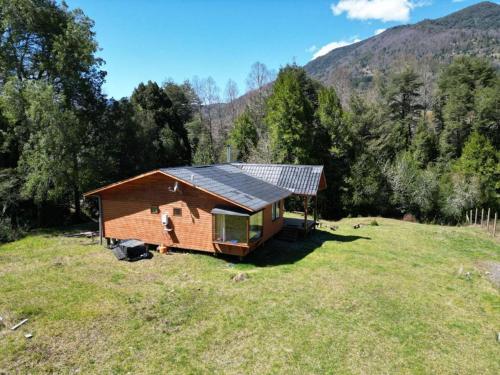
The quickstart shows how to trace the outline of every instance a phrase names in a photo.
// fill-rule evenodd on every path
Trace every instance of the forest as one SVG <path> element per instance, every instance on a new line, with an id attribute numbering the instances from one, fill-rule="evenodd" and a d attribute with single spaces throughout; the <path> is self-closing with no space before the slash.
<path id="1" fill-rule="evenodd" d="M 425 87 L 414 66 L 394 69 L 391 74 L 376 77 L 373 96 L 360 91 L 341 99 L 334 89 L 310 78 L 302 67 L 292 64 L 283 66 L 276 74 L 259 61 L 251 67 L 247 82 L 247 92 L 241 97 L 236 83 L 230 79 L 222 93 L 213 78 L 196 78 L 180 83 L 169 81 L 140 83 L 127 98 L 109 99 L 102 90 L 106 77 L 91 20 L 82 11 L 51 0 L 0 0 L 1 35 L 0 40 L 0 242 L 14 240 L 30 229 L 84 221 L 96 215 L 95 201 L 83 201 L 82 192 L 159 167 L 226 162 L 225 147 L 231 144 L 234 160 L 246 162 L 324 164 L 328 187 L 320 196 L 319 209 L 322 218 L 368 215 L 396 217 L 411 213 L 418 221 L 451 224 L 463 222 L 466 210 L 477 207 L 500 209 L 500 75 L 497 67 L 488 59 L 471 56 L 456 56 L 451 64 L 442 66 L 432 91 Z M 292 199 L 288 204 L 290 209 L 296 209 Z"/>

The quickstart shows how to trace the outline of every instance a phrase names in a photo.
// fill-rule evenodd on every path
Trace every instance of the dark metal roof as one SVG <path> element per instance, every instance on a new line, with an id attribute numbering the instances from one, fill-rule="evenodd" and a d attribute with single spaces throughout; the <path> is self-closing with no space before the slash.
<path id="1" fill-rule="evenodd" d="M 258 164 L 232 163 L 232 165 L 237 167 L 244 171 L 246 174 L 250 175 L 274 185 L 288 190 L 295 194 L 306 195 L 316 195 L 318 191 L 323 170 L 323 166 L 317 165 L 291 165 L 269 164 Z"/>
<path id="2" fill-rule="evenodd" d="M 247 173 L 240 168 L 230 164 L 219 164 L 221 165 L 193 166 L 169 168 L 159 170 L 178 179 L 219 196 L 248 209 L 252 211 L 257 211 L 272 203 L 278 201 L 291 195 L 291 191 L 280 187 L 253 176 Z"/>

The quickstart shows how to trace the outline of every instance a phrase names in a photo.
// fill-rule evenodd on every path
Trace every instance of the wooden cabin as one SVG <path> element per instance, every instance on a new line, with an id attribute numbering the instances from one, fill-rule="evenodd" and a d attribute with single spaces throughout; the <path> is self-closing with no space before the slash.
<path id="1" fill-rule="evenodd" d="M 294 194 L 304 196 L 305 205 L 310 197 L 316 198 L 318 191 L 327 187 L 322 166 L 229 163 L 216 165 L 180 167 L 159 169 L 85 193 L 85 197 L 97 197 L 99 202 L 101 239 L 138 239 L 148 244 L 163 245 L 168 247 L 244 256 L 282 230 L 285 223 L 283 216 L 284 199 Z M 306 214 L 304 230 L 310 229 Z"/>

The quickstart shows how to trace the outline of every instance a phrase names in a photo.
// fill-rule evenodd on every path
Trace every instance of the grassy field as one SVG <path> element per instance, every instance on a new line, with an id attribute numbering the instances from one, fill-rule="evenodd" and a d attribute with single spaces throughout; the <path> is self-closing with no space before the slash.
<path id="1" fill-rule="evenodd" d="M 338 231 L 320 230 L 304 241 L 291 244 L 274 241 L 242 262 L 199 254 L 154 255 L 153 259 L 130 263 L 117 261 L 111 252 L 85 239 L 71 239 L 52 233 L 33 234 L 19 241 L 0 246 L 0 314 L 9 327 L 25 317 L 30 321 L 16 331 L 0 327 L 0 373 L 197 373 L 259 374 L 268 373 L 304 374 L 350 373 L 354 374 L 407 373 L 500 374 L 500 344 L 495 339 L 500 327 L 500 293 L 485 275 L 484 262 L 500 262 L 500 246 L 479 229 L 444 227 L 377 219 L 379 226 L 364 226 L 356 231 L 351 227 L 361 219 L 347 219 L 337 223 Z M 230 279 L 239 272 L 246 272 L 250 278 L 239 283 Z M 26 339 L 24 333 L 32 333 L 34 338 Z"/>

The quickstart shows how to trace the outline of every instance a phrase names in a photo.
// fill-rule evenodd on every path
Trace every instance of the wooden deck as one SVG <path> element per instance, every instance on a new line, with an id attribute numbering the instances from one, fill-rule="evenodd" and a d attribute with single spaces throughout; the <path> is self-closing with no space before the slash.
<path id="1" fill-rule="evenodd" d="M 304 219 L 298 218 L 284 218 L 284 228 L 286 228 L 295 229 L 300 231 L 304 231 Z M 314 229 L 314 221 L 312 220 L 307 220 L 307 223 L 308 231 Z"/>
<path id="2" fill-rule="evenodd" d="M 312 232 L 314 228 L 314 220 L 307 220 L 307 226 L 308 230 L 307 233 L 304 229 L 304 219 L 298 218 L 284 218 L 284 223 L 283 228 L 277 236 L 278 239 L 293 242 L 306 235 L 308 233 Z"/>

